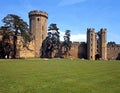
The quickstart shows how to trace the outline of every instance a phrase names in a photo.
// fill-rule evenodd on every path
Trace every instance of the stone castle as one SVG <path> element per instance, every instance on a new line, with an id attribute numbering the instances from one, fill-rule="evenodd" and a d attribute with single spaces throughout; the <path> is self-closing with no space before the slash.
<path id="1" fill-rule="evenodd" d="M 107 40 L 106 36 L 107 32 L 107 29 L 103 28 L 99 30 L 101 31 L 96 32 L 94 28 L 88 28 L 87 31 L 87 42 L 73 42 L 72 45 L 70 52 L 70 56 L 67 57 L 72 58 L 76 58 L 92 60 L 96 60 L 98 57 L 104 60 L 110 59 L 108 60 L 115 59 L 120 59 L 120 45 L 118 44 L 107 44 Z M 34 10 L 36 11 L 30 11 L 29 14 L 29 20 L 30 30 L 32 34 L 33 38 L 34 39 L 30 42 L 29 47 L 30 49 L 23 48 L 22 45 L 21 41 L 22 37 L 20 36 L 18 36 L 17 47 L 17 57 L 20 58 L 41 57 L 40 56 L 40 49 L 42 45 L 42 41 L 46 38 L 47 32 L 47 26 L 48 14 L 46 12 L 40 11 Z M 0 40 L 2 37 L 2 35 L 0 35 Z"/>

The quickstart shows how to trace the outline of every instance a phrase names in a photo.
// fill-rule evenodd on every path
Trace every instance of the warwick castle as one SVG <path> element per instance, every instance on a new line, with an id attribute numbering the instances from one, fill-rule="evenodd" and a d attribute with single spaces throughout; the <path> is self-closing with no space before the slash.
<path id="1" fill-rule="evenodd" d="M 67 57 L 70 58 L 77 58 L 84 59 L 93 60 L 97 59 L 98 55 L 102 60 L 113 60 L 120 59 L 120 44 L 114 44 L 108 43 L 107 45 L 107 40 L 106 36 L 107 32 L 107 29 L 103 28 L 100 29 L 100 31 L 95 31 L 95 29 L 93 28 L 88 28 L 87 31 L 87 42 L 73 42 L 70 51 L 70 56 Z M 46 12 L 38 11 L 34 10 L 36 11 L 30 11 L 29 14 L 29 22 L 30 30 L 33 36 L 33 40 L 30 42 L 29 46 L 29 50 L 25 48 L 23 48 L 23 46 L 21 42 L 22 37 L 20 36 L 18 36 L 17 47 L 17 57 L 20 58 L 25 58 L 40 57 L 40 49 L 42 45 L 43 40 L 46 38 L 47 32 L 47 26 L 48 14 Z M 2 35 L 0 32 L 0 40 L 2 39 Z M 1 28 L 0 30 L 2 30 Z"/>

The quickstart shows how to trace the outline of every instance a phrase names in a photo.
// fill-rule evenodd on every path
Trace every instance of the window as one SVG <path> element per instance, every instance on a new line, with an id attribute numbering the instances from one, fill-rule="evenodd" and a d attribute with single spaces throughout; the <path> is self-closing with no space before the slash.
<path id="1" fill-rule="evenodd" d="M 42 31 L 44 31 L 44 26 L 42 26 Z"/>
<path id="2" fill-rule="evenodd" d="M 97 47 L 98 49 L 98 44 Z"/>
<path id="3" fill-rule="evenodd" d="M 91 42 L 93 40 L 91 37 Z"/>
<path id="4" fill-rule="evenodd" d="M 97 51 L 98 53 L 98 48 Z"/>
<path id="5" fill-rule="evenodd" d="M 92 42 L 91 45 L 92 47 Z"/>
<path id="6" fill-rule="evenodd" d="M 37 17 L 37 21 L 40 21 L 39 17 L 38 19 Z"/>

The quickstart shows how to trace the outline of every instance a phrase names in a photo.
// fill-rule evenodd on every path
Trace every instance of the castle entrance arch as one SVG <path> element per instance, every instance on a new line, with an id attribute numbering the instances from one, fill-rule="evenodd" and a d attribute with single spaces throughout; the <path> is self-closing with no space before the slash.
<path id="1" fill-rule="evenodd" d="M 100 54 L 96 54 L 95 56 L 95 60 L 100 60 Z"/>

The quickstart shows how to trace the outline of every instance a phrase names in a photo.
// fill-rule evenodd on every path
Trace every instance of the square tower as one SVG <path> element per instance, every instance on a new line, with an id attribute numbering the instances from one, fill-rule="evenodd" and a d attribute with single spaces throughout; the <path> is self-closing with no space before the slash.
<path id="1" fill-rule="evenodd" d="M 99 33 L 100 33 L 100 50 L 101 58 L 104 60 L 108 59 L 107 58 L 107 46 L 106 41 L 107 43 L 106 36 L 106 29 L 104 28 L 102 28 Z"/>
<path id="2" fill-rule="evenodd" d="M 95 48 L 96 44 L 96 38 L 95 29 L 93 28 L 88 28 L 87 31 L 87 58 L 90 60 L 95 60 L 95 54 L 96 46 Z"/>

